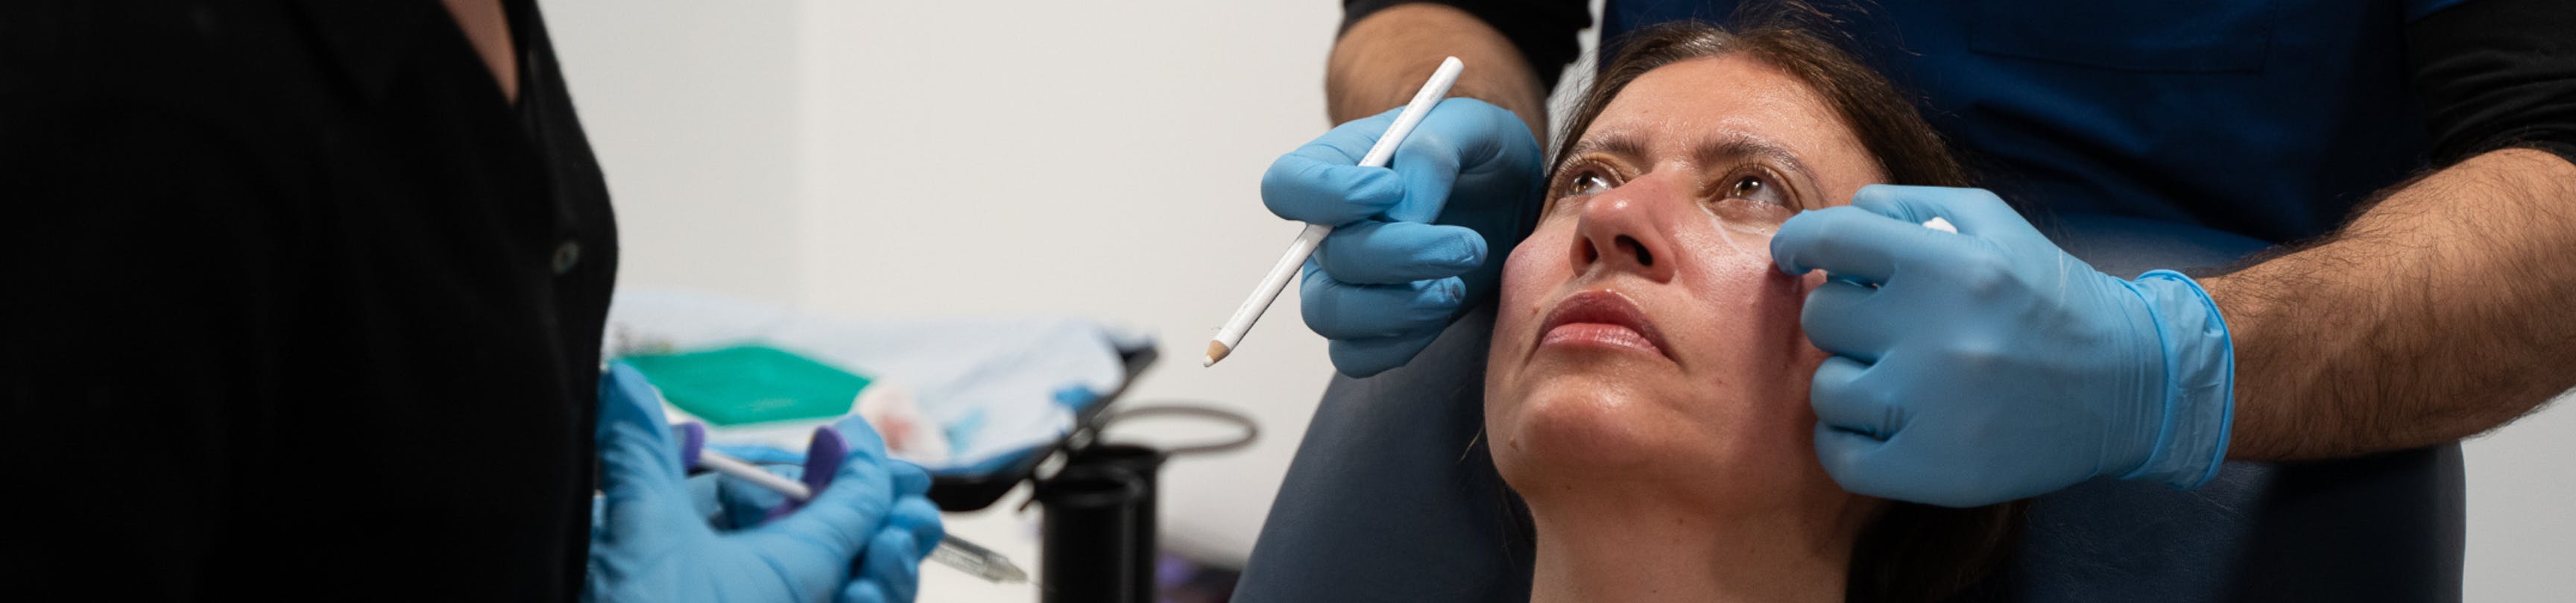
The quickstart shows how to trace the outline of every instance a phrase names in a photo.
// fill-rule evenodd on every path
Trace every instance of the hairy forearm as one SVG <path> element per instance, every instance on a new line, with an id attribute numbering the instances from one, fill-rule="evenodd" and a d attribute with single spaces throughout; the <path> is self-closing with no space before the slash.
<path id="1" fill-rule="evenodd" d="M 1353 24 L 1335 44 L 1329 60 L 1326 86 L 1329 116 L 1335 124 L 1370 116 L 1405 104 L 1445 57 L 1457 56 L 1466 66 L 1450 95 L 1480 99 L 1519 115 L 1537 136 L 1546 136 L 1545 90 L 1521 54 L 1503 34 L 1472 15 L 1452 7 L 1433 4 L 1407 4 L 1378 11 Z"/>
<path id="2" fill-rule="evenodd" d="M 2552 154 L 2525 149 L 2506 149 L 2480 155 L 2395 188 L 2331 237 L 2315 245 L 2260 261 L 2233 273 L 2203 280 L 2232 332 L 2237 361 L 2235 425 L 2230 458 L 2264 461 L 2327 458 L 2425 446 L 2469 436 L 2508 423 L 2576 384 L 2576 271 L 2576 166 Z"/>

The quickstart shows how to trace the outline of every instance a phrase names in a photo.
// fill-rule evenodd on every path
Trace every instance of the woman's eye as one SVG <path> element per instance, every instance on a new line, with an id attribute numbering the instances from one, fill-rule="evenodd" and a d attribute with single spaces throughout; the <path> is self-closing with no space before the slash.
<path id="1" fill-rule="evenodd" d="M 1595 173 L 1584 173 L 1573 178 L 1568 184 L 1564 192 L 1564 196 L 1581 196 L 1594 195 L 1608 192 L 1612 187 L 1607 179 Z"/>
<path id="2" fill-rule="evenodd" d="M 1763 203 L 1784 206 L 1790 205 L 1785 192 L 1763 176 L 1751 175 L 1740 177 L 1728 186 L 1724 196 L 1728 198 L 1738 198 Z"/>

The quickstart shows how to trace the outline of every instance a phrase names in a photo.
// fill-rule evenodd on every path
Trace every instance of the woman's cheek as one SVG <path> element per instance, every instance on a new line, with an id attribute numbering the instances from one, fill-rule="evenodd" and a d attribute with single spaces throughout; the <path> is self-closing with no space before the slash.
<path id="1" fill-rule="evenodd" d="M 1709 306 L 1735 309 L 1721 314 L 1717 331 L 1733 334 L 1741 355 L 1767 359 L 1741 368 L 1754 374 L 1749 379 L 1758 382 L 1782 382 L 1764 387 L 1787 389 L 1788 381 L 1803 386 L 1826 355 L 1809 341 L 1800 323 L 1807 295 L 1827 281 L 1821 272 L 1795 276 L 1778 271 L 1766 252 L 1758 256 L 1731 256 L 1711 259 L 1709 285 L 1699 295 Z M 1785 368 L 1785 373 L 1769 372 Z"/>
<path id="2" fill-rule="evenodd" d="M 1499 391 L 1512 391 L 1519 387 L 1520 365 L 1516 360 L 1524 356 L 1536 337 L 1535 331 L 1542 322 L 1549 291 L 1566 279 L 1567 269 L 1562 266 L 1564 255 L 1561 251 L 1568 229 L 1560 219 L 1543 222 L 1508 255 L 1501 278 L 1496 319 L 1487 358 L 1487 387 L 1489 395 Z"/>
<path id="3" fill-rule="evenodd" d="M 1542 317 L 1548 294 L 1568 279 L 1571 273 L 1563 249 L 1568 244 L 1571 228 L 1568 220 L 1552 220 L 1542 224 L 1510 254 L 1503 271 L 1499 303 L 1503 313 L 1498 317 L 1503 325 L 1533 328 Z"/>

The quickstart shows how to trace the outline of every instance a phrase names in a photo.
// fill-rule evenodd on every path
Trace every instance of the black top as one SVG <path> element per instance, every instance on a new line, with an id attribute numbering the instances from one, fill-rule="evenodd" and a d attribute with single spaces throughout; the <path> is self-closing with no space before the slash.
<path id="1" fill-rule="evenodd" d="M 616 266 L 617 244 L 604 184 L 575 117 L 537 11 L 526 2 L 508 2 L 522 80 L 519 104 L 511 105 L 439 2 L 14 0 L 0 4 L 0 192 L 12 214 L 0 224 L 10 284 L 0 311 L 0 379 L 19 513 L 9 536 L 11 588 L 105 600 L 569 600 L 578 596 L 585 564 L 593 474 L 592 434 L 601 334 Z"/>

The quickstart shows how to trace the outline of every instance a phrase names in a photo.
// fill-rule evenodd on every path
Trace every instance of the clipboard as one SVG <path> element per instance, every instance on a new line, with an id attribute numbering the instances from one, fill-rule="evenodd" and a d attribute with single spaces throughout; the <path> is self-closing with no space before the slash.
<path id="1" fill-rule="evenodd" d="M 1119 400 L 1158 359 L 1159 353 L 1153 346 L 1119 351 L 1125 376 L 1116 388 L 1073 410 L 1074 423 L 1063 435 L 1051 444 L 1027 448 L 961 469 L 948 469 L 932 472 L 932 484 L 927 497 L 944 512 L 960 512 L 980 510 L 988 507 L 1024 481 L 1043 479 L 1042 469 L 1052 464 L 1060 465 L 1062 456 L 1089 446 L 1094 441 L 1111 405 Z"/>

